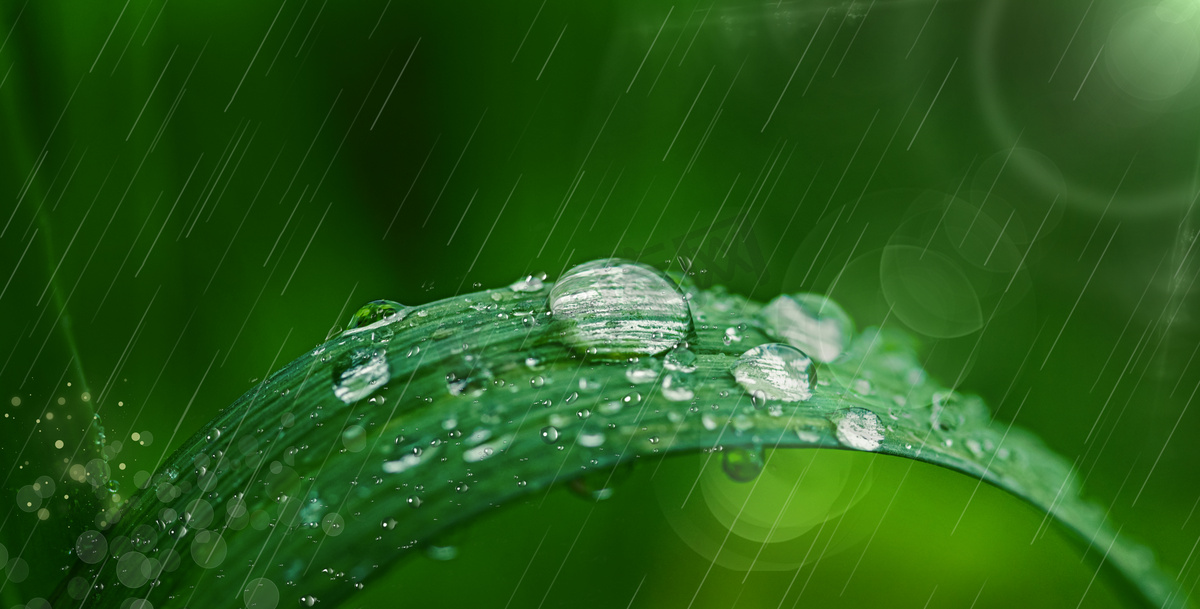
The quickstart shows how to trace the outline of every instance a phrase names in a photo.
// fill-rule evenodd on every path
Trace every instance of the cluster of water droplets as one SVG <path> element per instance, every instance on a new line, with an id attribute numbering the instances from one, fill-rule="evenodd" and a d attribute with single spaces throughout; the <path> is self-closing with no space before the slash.
<path id="1" fill-rule="evenodd" d="M 364 454 L 364 475 L 349 482 L 352 498 L 386 486 L 393 512 L 371 518 L 372 534 L 392 549 L 422 548 L 433 558 L 446 561 L 458 554 L 453 538 L 415 539 L 404 515 L 448 514 L 484 490 L 493 497 L 498 479 L 521 488 L 560 483 L 589 501 L 609 498 L 640 456 L 670 452 L 679 437 L 720 459 L 718 475 L 734 482 L 761 480 L 777 473 L 774 446 L 801 444 L 918 455 L 927 450 L 997 471 L 1022 460 L 1022 452 L 1035 453 L 1027 436 L 997 434 L 980 400 L 934 386 L 920 368 L 912 345 L 871 327 L 857 334 L 849 316 L 832 300 L 816 294 L 783 295 L 762 306 L 719 289 L 699 290 L 651 267 L 623 260 L 602 260 L 575 266 L 556 282 L 531 274 L 503 289 L 472 294 L 413 309 L 390 301 L 372 301 L 355 313 L 346 331 L 311 354 L 326 363 L 337 413 L 350 413 L 336 427 L 332 451 Z M 267 529 L 272 516 L 295 518 L 297 528 L 311 539 L 332 539 L 354 530 L 357 512 L 337 508 L 343 500 L 334 493 L 301 490 L 302 466 L 272 457 L 264 429 L 235 438 L 215 426 L 207 435 L 211 450 L 196 461 L 196 477 L 183 482 L 171 471 L 138 485 L 162 502 L 158 528 L 134 531 L 118 541 L 93 530 L 80 537 L 75 551 L 83 562 L 114 560 L 131 589 L 146 585 L 136 573 L 158 575 L 189 557 L 205 570 L 227 565 L 226 529 Z M 237 467 L 262 471 L 262 489 L 209 501 L 195 494 L 214 488 L 216 477 Z M 362 572 L 343 565 L 328 572 L 331 580 L 361 586 Z M 275 584 L 266 578 L 243 591 L 270 601 Z M 488 347 L 491 335 L 525 338 L 516 349 Z M 179 543 L 178 556 L 152 552 L 157 538 Z M 412 391 L 387 390 L 393 376 L 418 383 Z M 528 462 L 559 466 L 553 480 Z M 310 426 L 327 425 L 317 404 Z M 318 596 L 305 593 L 300 606 L 314 606 Z M 284 415 L 284 429 L 297 424 L 290 412 Z M 283 588 L 297 581 L 290 576 L 276 579 Z M 370 408 L 390 399 L 389 408 Z"/>
<path id="2" fill-rule="evenodd" d="M 356 341 L 359 345 L 339 356 L 332 369 L 333 376 L 332 380 L 334 394 L 344 403 L 351 404 L 369 396 L 387 384 L 392 376 L 387 359 L 387 344 L 394 336 L 393 325 L 404 320 L 413 309 L 391 300 L 376 300 L 368 303 L 355 312 L 346 330 L 342 335 L 342 340 Z"/>
<path id="3" fill-rule="evenodd" d="M 796 431 L 802 440 L 814 442 L 832 436 L 845 447 L 867 451 L 879 450 L 892 428 L 882 415 L 886 411 L 894 421 L 927 415 L 934 432 L 947 432 L 962 425 L 962 416 L 933 400 L 928 415 L 908 407 L 901 396 L 882 409 L 871 401 L 879 390 L 899 396 L 896 386 L 875 387 L 871 374 L 846 379 L 845 364 L 855 337 L 854 323 L 839 305 L 823 295 L 808 293 L 783 295 L 741 317 L 734 312 L 749 302 L 717 289 L 702 293 L 684 277 L 675 277 L 640 263 L 614 258 L 579 264 L 551 283 L 542 275 L 529 275 L 508 286 L 517 300 L 548 290 L 544 311 L 508 307 L 501 290 L 465 298 L 471 309 L 505 320 L 517 316 L 531 329 L 549 320 L 551 336 L 578 355 L 600 362 L 618 362 L 624 366 L 625 397 L 601 397 L 599 403 L 567 417 L 559 408 L 597 390 L 597 383 L 585 374 L 573 374 L 565 390 L 556 371 L 544 368 L 537 349 L 524 359 L 528 387 L 538 394 L 533 406 L 555 409 L 535 427 L 543 443 L 561 451 L 567 448 L 603 449 L 615 426 L 607 421 L 632 403 L 641 409 L 648 397 L 689 404 L 688 410 L 670 410 L 667 417 L 679 426 L 690 413 L 706 412 L 697 392 L 723 375 L 743 391 L 751 408 L 777 418 L 800 408 L 807 416 L 825 420 L 828 427 Z M 333 390 L 338 399 L 349 405 L 375 394 L 392 379 L 386 349 L 393 332 L 415 309 L 389 301 L 374 301 L 356 312 L 343 338 L 361 342 L 341 355 L 333 367 Z M 495 363 L 463 342 L 450 359 L 440 364 L 449 396 L 480 401 L 491 388 L 505 387 L 514 392 L 521 386 L 492 368 Z M 739 356 L 699 356 L 694 349 L 698 327 L 713 313 L 729 325 L 716 328 L 725 347 L 747 346 Z M 723 450 L 722 465 L 732 480 L 751 480 L 763 465 L 762 446 Z M 435 444 L 388 457 L 383 472 L 397 475 L 434 459 L 441 449 Z M 733 409 L 718 417 L 716 403 L 700 419 L 709 431 L 727 424 L 735 435 L 753 432 L 753 417 Z M 480 440 L 461 439 L 463 461 L 476 464 L 506 449 L 512 436 L 487 442 L 490 430 Z M 919 368 L 907 360 L 895 362 L 912 386 L 925 382 Z M 435 341 L 454 337 L 453 328 L 440 326 L 431 333 Z M 658 435 L 643 439 L 652 453 L 664 448 Z M 833 403 L 813 401 L 828 386 Z M 995 441 L 970 441 L 969 447 L 995 447 Z M 693 316 L 693 306 L 709 309 Z M 762 334 L 776 342 L 761 342 Z"/>

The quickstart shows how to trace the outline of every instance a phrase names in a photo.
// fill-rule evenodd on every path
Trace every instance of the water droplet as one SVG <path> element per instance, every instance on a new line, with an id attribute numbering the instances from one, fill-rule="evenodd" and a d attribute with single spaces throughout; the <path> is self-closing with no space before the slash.
<path id="1" fill-rule="evenodd" d="M 764 408 L 768 400 L 765 392 L 759 388 L 751 392 L 751 404 L 755 409 L 760 410 Z"/>
<path id="2" fill-rule="evenodd" d="M 722 469 L 731 480 L 738 482 L 748 482 L 753 480 L 763 471 L 765 461 L 762 449 L 750 450 L 742 448 L 730 448 L 722 452 Z"/>
<path id="3" fill-rule="evenodd" d="M 579 351 L 602 358 L 613 359 L 660 353 L 682 342 L 692 329 L 692 320 L 688 304 L 677 286 L 656 269 L 639 263 L 613 259 L 585 263 L 569 270 L 550 291 L 549 306 L 566 344 Z"/>
<path id="4" fill-rule="evenodd" d="M 385 462 L 382 468 L 384 472 L 394 474 L 402 473 L 411 469 L 434 458 L 439 453 L 441 449 L 440 445 L 433 445 L 428 450 L 424 450 L 419 447 L 414 447 L 410 453 L 394 460 Z"/>
<path id="5" fill-rule="evenodd" d="M 663 361 L 663 367 L 668 370 L 686 373 L 694 372 L 697 368 L 697 357 L 695 353 L 686 347 L 678 347 L 667 353 Z"/>
<path id="6" fill-rule="evenodd" d="M 544 282 L 540 277 L 533 275 L 528 275 L 510 285 L 510 289 L 516 292 L 536 292 L 544 289 Z"/>
<path id="7" fill-rule="evenodd" d="M 465 462 L 472 463 L 482 461 L 490 458 L 498 452 L 502 450 L 510 444 L 513 436 L 509 434 L 479 445 L 469 448 L 463 452 L 463 458 Z"/>
<path id="8" fill-rule="evenodd" d="M 837 422 L 837 435 L 839 442 L 846 446 L 860 450 L 871 451 L 878 449 L 884 439 L 882 422 L 874 412 L 863 408 L 852 407 L 840 411 L 840 418 Z"/>
<path id="9" fill-rule="evenodd" d="M 451 395 L 460 396 L 460 395 L 477 396 L 483 393 L 492 383 L 494 377 L 490 370 L 476 356 L 468 354 L 452 365 L 451 369 L 446 376 L 448 390 Z"/>
<path id="10" fill-rule="evenodd" d="M 818 361 L 826 363 L 836 360 L 848 347 L 853 335 L 853 323 L 845 312 L 833 300 L 819 294 L 804 293 L 792 295 L 781 295 L 770 302 L 759 314 L 765 325 L 765 330 L 773 337 L 783 340 L 809 354 Z"/>
<path id="11" fill-rule="evenodd" d="M 597 501 L 602 501 L 612 497 L 615 487 L 631 477 L 633 473 L 633 462 L 627 462 L 608 469 L 597 471 L 592 471 L 580 477 L 571 480 L 568 484 L 568 488 L 574 493 L 582 498 Z"/>
<path id="12" fill-rule="evenodd" d="M 728 346 L 735 342 L 740 342 L 742 338 L 736 327 L 728 327 L 725 332 L 722 339 L 723 343 Z"/>
<path id="13" fill-rule="evenodd" d="M 560 438 L 560 432 L 555 426 L 547 426 L 541 429 L 541 438 L 548 444 L 554 444 Z"/>
<path id="14" fill-rule="evenodd" d="M 662 396 L 671 401 L 686 401 L 691 400 L 694 396 L 694 392 L 688 385 L 685 376 L 676 372 L 670 372 L 663 376 L 661 390 Z"/>
<path id="15" fill-rule="evenodd" d="M 333 389 L 336 396 L 346 404 L 350 404 L 368 396 L 390 380 L 390 373 L 384 348 L 359 347 L 355 348 L 339 357 L 333 368 Z"/>
<path id="16" fill-rule="evenodd" d="M 382 322 L 389 323 L 403 320 L 413 308 L 389 300 L 376 300 L 368 303 L 355 312 L 346 330 L 353 330 L 365 328 Z"/>
<path id="17" fill-rule="evenodd" d="M 605 434 L 601 432 L 586 432 L 579 435 L 579 444 L 585 447 L 592 448 L 599 447 L 605 442 L 606 438 Z"/>
<path id="18" fill-rule="evenodd" d="M 632 364 L 626 369 L 625 375 L 627 380 L 633 384 L 640 384 L 649 383 L 655 381 L 659 375 L 658 360 L 648 358 Z"/>
<path id="19" fill-rule="evenodd" d="M 452 545 L 429 545 L 426 549 L 426 555 L 430 558 L 437 561 L 449 561 L 455 559 L 458 555 L 459 551 L 457 547 Z"/>
<path id="20" fill-rule="evenodd" d="M 778 343 L 769 343 L 752 348 L 741 355 L 730 370 L 741 387 L 756 397 L 760 395 L 766 399 L 794 402 L 806 400 L 812 397 L 812 388 L 816 381 L 816 371 L 814 363 L 805 353 L 794 347 Z"/>

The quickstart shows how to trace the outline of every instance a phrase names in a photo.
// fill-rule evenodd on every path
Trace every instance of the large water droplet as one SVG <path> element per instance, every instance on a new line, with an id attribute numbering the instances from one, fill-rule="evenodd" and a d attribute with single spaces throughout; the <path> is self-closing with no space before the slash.
<path id="1" fill-rule="evenodd" d="M 860 450 L 871 451 L 878 449 L 884 439 L 882 422 L 874 412 L 863 408 L 852 407 L 840 411 L 840 418 L 837 423 L 837 435 L 839 442 L 846 446 Z"/>
<path id="2" fill-rule="evenodd" d="M 391 300 L 376 300 L 368 303 L 355 312 L 347 328 L 349 330 L 364 328 L 380 322 L 390 323 L 404 319 L 412 308 Z"/>
<path id="3" fill-rule="evenodd" d="M 822 295 L 809 293 L 791 295 L 781 295 L 770 302 L 760 313 L 769 334 L 800 349 L 818 361 L 826 363 L 836 360 L 848 347 L 853 336 L 853 324 L 848 315 L 832 300 Z"/>
<path id="4" fill-rule="evenodd" d="M 639 263 L 615 259 L 589 262 L 572 268 L 551 288 L 549 306 L 568 346 L 595 356 L 611 359 L 656 354 L 678 345 L 692 329 L 692 320 L 688 304 L 677 286 L 656 269 Z"/>
<path id="5" fill-rule="evenodd" d="M 336 396 L 346 404 L 350 404 L 368 396 L 390 380 L 390 373 L 384 348 L 357 347 L 339 357 L 333 368 L 333 389 Z"/>
<path id="6" fill-rule="evenodd" d="M 769 343 L 752 348 L 742 354 L 730 370 L 739 384 L 753 396 L 760 396 L 766 399 L 793 402 L 808 400 L 812 395 L 812 388 L 816 382 L 816 371 L 814 363 L 805 353 L 794 347 L 778 343 Z"/>

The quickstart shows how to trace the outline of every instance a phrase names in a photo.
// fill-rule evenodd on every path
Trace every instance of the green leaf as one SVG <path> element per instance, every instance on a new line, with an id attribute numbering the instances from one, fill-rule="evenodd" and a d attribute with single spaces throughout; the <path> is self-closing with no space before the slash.
<path id="1" fill-rule="evenodd" d="M 680 287 L 641 264 L 607 261 L 576 267 L 553 287 L 534 277 L 502 289 L 479 292 L 412 308 L 379 300 L 354 316 L 351 329 L 299 358 L 251 390 L 188 441 L 128 504 L 121 520 L 109 531 L 107 561 L 77 564 L 57 591 L 54 606 L 118 607 L 134 594 L 158 606 L 210 607 L 335 605 L 353 596 L 360 585 L 447 529 L 501 503 L 571 479 L 606 479 L 579 486 L 603 490 L 616 465 L 659 454 L 725 450 L 728 475 L 740 480 L 755 476 L 763 448 L 807 447 L 873 451 L 940 465 L 1003 488 L 1044 511 L 1081 541 L 1100 549 L 1101 568 L 1148 607 L 1188 607 L 1176 581 L 1158 568 L 1151 552 L 1114 529 L 1101 506 L 1082 500 L 1078 479 L 1070 464 L 1019 427 L 995 422 L 979 398 L 954 392 L 930 379 L 918 364 L 915 342 L 901 332 L 868 328 L 857 334 L 836 304 L 814 295 L 783 296 L 766 306 L 714 288 Z"/>

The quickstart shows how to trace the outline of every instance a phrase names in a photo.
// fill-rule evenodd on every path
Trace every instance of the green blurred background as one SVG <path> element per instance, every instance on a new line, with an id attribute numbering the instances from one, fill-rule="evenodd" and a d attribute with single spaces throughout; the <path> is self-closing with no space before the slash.
<path id="1" fill-rule="evenodd" d="M 1077 464 L 1088 492 L 1128 534 L 1147 542 L 1187 589 L 1195 585 L 1200 420 L 1187 407 L 1200 379 L 1195 318 L 1197 161 L 1200 142 L 1200 2 L 973 0 L 606 2 L 214 2 L 142 0 L 99 2 L 17 0 L 0 4 L 0 223 L 0 395 L 1 540 L 7 553 L 0 604 L 12 608 L 51 591 L 79 531 L 98 526 L 91 487 L 69 471 L 97 456 L 86 423 L 99 413 L 118 497 L 239 394 L 343 325 L 360 303 L 383 297 L 414 305 L 611 255 L 694 272 L 697 281 L 761 299 L 799 290 L 831 293 L 862 326 L 906 327 L 921 339 L 928 369 L 949 385 L 984 396 L 1002 422 L 1016 420 Z M 459 549 L 453 561 L 414 556 L 385 578 L 369 582 L 354 606 L 620 607 L 1119 606 L 1106 582 L 1092 579 L 1097 548 L 1081 553 L 1026 504 L 936 467 L 867 456 L 875 475 L 855 517 L 829 521 L 834 541 L 821 559 L 796 570 L 741 572 L 710 564 L 676 535 L 662 497 L 700 465 L 687 456 L 660 470 L 638 469 L 611 500 L 593 505 L 561 489 L 500 510 L 447 540 Z M 26 488 L 44 474 L 59 482 L 52 496 L 31 501 Z"/>

